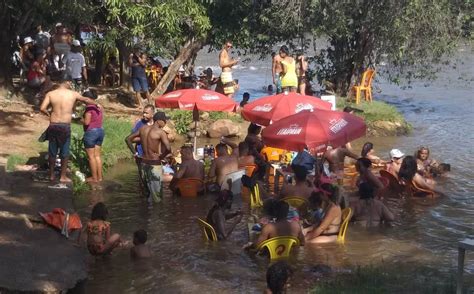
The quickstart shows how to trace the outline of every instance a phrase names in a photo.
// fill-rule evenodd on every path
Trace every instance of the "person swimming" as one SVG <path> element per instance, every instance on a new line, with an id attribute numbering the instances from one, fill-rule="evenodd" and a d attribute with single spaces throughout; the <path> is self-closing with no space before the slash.
<path id="1" fill-rule="evenodd" d="M 148 245 L 145 244 L 148 238 L 148 235 L 146 231 L 142 229 L 135 231 L 133 235 L 133 242 L 134 246 L 130 250 L 130 254 L 132 258 L 147 258 L 151 257 L 152 254 L 150 249 Z"/>
<path id="2" fill-rule="evenodd" d="M 87 234 L 87 247 L 89 252 L 93 255 L 98 256 L 105 255 L 111 253 L 113 249 L 120 245 L 121 239 L 119 234 L 111 234 L 110 223 L 106 221 L 108 215 L 108 211 L 104 203 L 100 202 L 93 207 L 91 215 L 91 219 L 86 228 Z"/>

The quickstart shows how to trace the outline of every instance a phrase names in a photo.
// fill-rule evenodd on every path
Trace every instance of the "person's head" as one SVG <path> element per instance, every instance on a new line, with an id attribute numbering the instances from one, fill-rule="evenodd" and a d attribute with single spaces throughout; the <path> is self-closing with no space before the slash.
<path id="1" fill-rule="evenodd" d="M 275 205 L 278 201 L 276 199 L 272 198 L 267 198 L 263 203 L 263 207 L 262 207 L 264 215 L 268 216 L 271 218 L 275 218 Z"/>
<path id="2" fill-rule="evenodd" d="M 91 220 L 101 220 L 105 221 L 107 219 L 108 215 L 108 211 L 104 203 L 102 202 L 98 202 L 93 208 L 91 214 Z"/>
<path id="3" fill-rule="evenodd" d="M 365 157 L 370 153 L 373 151 L 373 144 L 371 142 L 367 142 L 363 145 L 361 153 L 361 157 Z"/>
<path id="4" fill-rule="evenodd" d="M 249 152 L 249 147 L 247 142 L 240 142 L 238 146 L 239 154 L 239 156 L 247 156 Z"/>
<path id="5" fill-rule="evenodd" d="M 339 200 L 339 188 L 335 185 L 328 183 L 322 183 L 320 187 L 319 191 L 323 193 L 321 195 L 323 201 L 330 202 L 337 204 Z"/>
<path id="6" fill-rule="evenodd" d="M 96 100 L 98 98 L 97 91 L 94 89 L 89 89 L 83 93 L 82 96 L 92 99 Z"/>
<path id="7" fill-rule="evenodd" d="M 276 56 L 276 52 L 273 51 L 271 54 L 272 59 Z"/>
<path id="8" fill-rule="evenodd" d="M 34 41 L 31 37 L 27 36 L 29 37 L 25 37 L 23 41 L 23 46 L 28 47 L 29 47 L 33 46 L 34 42 Z"/>
<path id="9" fill-rule="evenodd" d="M 157 123 L 159 127 L 163 127 L 165 125 L 168 118 L 164 112 L 158 111 L 153 116 L 153 121 L 156 125 Z"/>
<path id="10" fill-rule="evenodd" d="M 306 168 L 304 166 L 298 165 L 291 165 L 291 167 L 294 173 L 296 181 L 298 182 L 302 182 L 306 181 L 307 176 L 308 172 Z"/>
<path id="11" fill-rule="evenodd" d="M 417 164 L 416 159 L 412 156 L 406 156 L 403 160 L 400 167 L 398 175 L 400 179 L 402 179 L 406 181 L 406 182 L 410 182 L 413 178 L 415 175 L 417 171 Z"/>
<path id="12" fill-rule="evenodd" d="M 81 44 L 79 40 L 73 40 L 71 48 L 71 52 L 75 53 L 79 53 L 81 50 Z"/>
<path id="13" fill-rule="evenodd" d="M 359 185 L 359 193 L 360 199 L 373 199 L 374 197 L 374 188 L 368 183 L 364 182 Z"/>
<path id="14" fill-rule="evenodd" d="M 217 155 L 218 157 L 228 155 L 227 145 L 222 143 L 218 143 L 220 144 L 217 144 L 215 148 L 216 150 Z"/>
<path id="15" fill-rule="evenodd" d="M 113 55 L 112 54 L 109 58 L 109 63 L 113 64 L 117 63 L 117 57 Z"/>
<path id="16" fill-rule="evenodd" d="M 151 104 L 147 104 L 146 106 L 145 104 L 142 115 L 142 119 L 148 122 L 149 121 L 152 119 L 155 112 L 155 107 Z"/>
<path id="17" fill-rule="evenodd" d="M 36 50 L 34 57 L 35 61 L 40 62 L 40 63 L 44 62 L 47 55 L 47 51 L 43 49 L 40 49 Z"/>
<path id="18" fill-rule="evenodd" d="M 256 124 L 252 123 L 251 123 L 248 128 L 248 134 L 259 135 L 261 131 L 262 127 Z"/>
<path id="19" fill-rule="evenodd" d="M 398 149 L 392 149 L 389 154 L 392 161 L 396 163 L 401 164 L 401 162 L 405 154 Z"/>
<path id="20" fill-rule="evenodd" d="M 289 50 L 287 46 L 285 45 L 284 45 L 280 47 L 279 53 L 280 57 L 284 58 L 289 55 Z"/>
<path id="21" fill-rule="evenodd" d="M 274 205 L 274 215 L 277 221 L 282 221 L 286 220 L 288 215 L 289 209 L 289 205 L 287 202 L 283 201 L 279 200 L 281 201 L 277 201 Z"/>
<path id="22" fill-rule="evenodd" d="M 180 151 L 182 159 L 183 160 L 189 160 L 194 158 L 193 155 L 193 147 L 185 145 L 181 147 Z"/>
<path id="23" fill-rule="evenodd" d="M 417 151 L 415 155 L 417 159 L 419 159 L 423 161 L 428 159 L 430 154 L 430 151 L 428 147 L 420 147 Z"/>
<path id="24" fill-rule="evenodd" d="M 63 24 L 61 23 L 56 23 L 55 28 L 56 32 L 58 33 L 62 31 L 63 29 L 64 28 L 65 28 Z"/>
<path id="25" fill-rule="evenodd" d="M 233 195 L 232 191 L 225 189 L 227 190 L 221 190 L 218 195 L 216 199 L 216 202 L 219 207 L 226 209 L 230 209 L 233 201 Z"/>
<path id="26" fill-rule="evenodd" d="M 136 231 L 135 231 L 133 235 L 133 244 L 136 245 L 141 245 L 146 243 L 147 239 L 147 233 L 145 230 L 141 229 Z"/>
<path id="27" fill-rule="evenodd" d="M 229 50 L 233 47 L 233 45 L 231 41 L 230 40 L 226 40 L 226 41 L 223 46 L 224 49 Z"/>
<path id="28" fill-rule="evenodd" d="M 248 101 L 250 98 L 250 94 L 247 92 L 246 91 L 243 95 L 243 99 L 244 101 Z"/>
<path id="29" fill-rule="evenodd" d="M 286 261 L 279 261 L 272 264 L 268 269 L 266 274 L 267 288 L 274 294 L 280 294 L 285 293 L 289 280 L 293 274 L 293 271 Z"/>
<path id="30" fill-rule="evenodd" d="M 358 158 L 355 164 L 356 169 L 359 173 L 363 173 L 364 172 L 371 167 L 372 164 L 370 160 L 366 158 Z"/>
<path id="31" fill-rule="evenodd" d="M 271 85 L 268 85 L 267 90 L 268 93 L 273 93 L 273 85 L 269 84 Z"/>
<path id="32" fill-rule="evenodd" d="M 313 191 L 308 199 L 309 204 L 309 208 L 315 210 L 313 209 L 317 209 L 321 207 L 323 199 L 322 200 L 323 194 L 323 192 L 321 191 Z"/>

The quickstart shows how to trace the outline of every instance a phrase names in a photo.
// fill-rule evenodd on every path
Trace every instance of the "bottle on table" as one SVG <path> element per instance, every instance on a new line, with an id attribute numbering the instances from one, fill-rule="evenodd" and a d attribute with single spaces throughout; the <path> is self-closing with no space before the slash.
<path id="1" fill-rule="evenodd" d="M 209 150 L 209 155 L 211 158 L 215 158 L 215 149 L 213 145 L 211 143 Z"/>

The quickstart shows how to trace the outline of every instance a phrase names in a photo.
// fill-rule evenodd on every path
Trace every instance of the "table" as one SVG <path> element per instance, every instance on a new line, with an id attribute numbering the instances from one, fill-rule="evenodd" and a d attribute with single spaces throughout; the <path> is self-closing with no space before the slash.
<path id="1" fill-rule="evenodd" d="M 468 250 L 474 250 L 474 239 L 466 239 L 464 240 L 459 242 L 458 245 L 458 262 L 457 281 L 456 294 L 460 294 L 462 293 L 463 281 L 464 261 L 465 255 L 465 251 Z"/>

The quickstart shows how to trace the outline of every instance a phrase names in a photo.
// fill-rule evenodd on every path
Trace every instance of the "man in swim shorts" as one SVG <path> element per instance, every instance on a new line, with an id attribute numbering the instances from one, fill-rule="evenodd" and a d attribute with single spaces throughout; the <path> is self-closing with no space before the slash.
<path id="1" fill-rule="evenodd" d="M 232 98 L 235 91 L 234 82 L 231 71 L 233 66 L 237 64 L 238 60 L 232 59 L 229 55 L 229 51 L 232 47 L 232 43 L 227 40 L 224 46 L 219 55 L 219 63 L 222 70 L 221 76 L 220 76 L 224 91 L 224 94 L 231 98 Z"/>
<path id="2" fill-rule="evenodd" d="M 69 154 L 70 136 L 71 132 L 70 125 L 73 111 L 76 101 L 80 101 L 87 104 L 93 104 L 99 106 L 98 102 L 92 99 L 81 96 L 79 93 L 71 90 L 72 85 L 70 81 L 64 80 L 59 84 L 59 88 L 48 93 L 46 95 L 39 110 L 50 117 L 50 124 L 46 132 L 46 137 L 49 142 L 48 152 L 49 158 L 48 157 L 50 173 L 49 177 L 51 181 L 55 181 L 54 169 L 58 150 L 61 160 L 61 165 L 60 182 L 72 182 L 66 175 Z M 49 112 L 48 108 L 51 104 L 52 111 Z"/>
<path id="3" fill-rule="evenodd" d="M 278 53 L 277 55 L 274 51 L 272 54 L 272 71 L 273 83 L 275 84 L 276 90 L 276 94 L 282 93 L 281 77 L 282 67 L 281 63 L 282 59 Z"/>
<path id="4" fill-rule="evenodd" d="M 162 191 L 163 169 L 162 163 L 165 158 L 171 151 L 171 147 L 167 135 L 162 128 L 165 126 L 167 118 L 164 112 L 156 112 L 153 117 L 154 124 L 150 126 L 144 126 L 137 131 L 126 138 L 126 142 L 130 150 L 138 158 L 138 154 L 135 150 L 133 144 L 134 139 L 139 137 L 143 150 L 143 157 L 139 158 L 143 173 L 143 177 L 148 190 L 148 200 L 151 201 L 160 202 L 162 197 Z"/>

